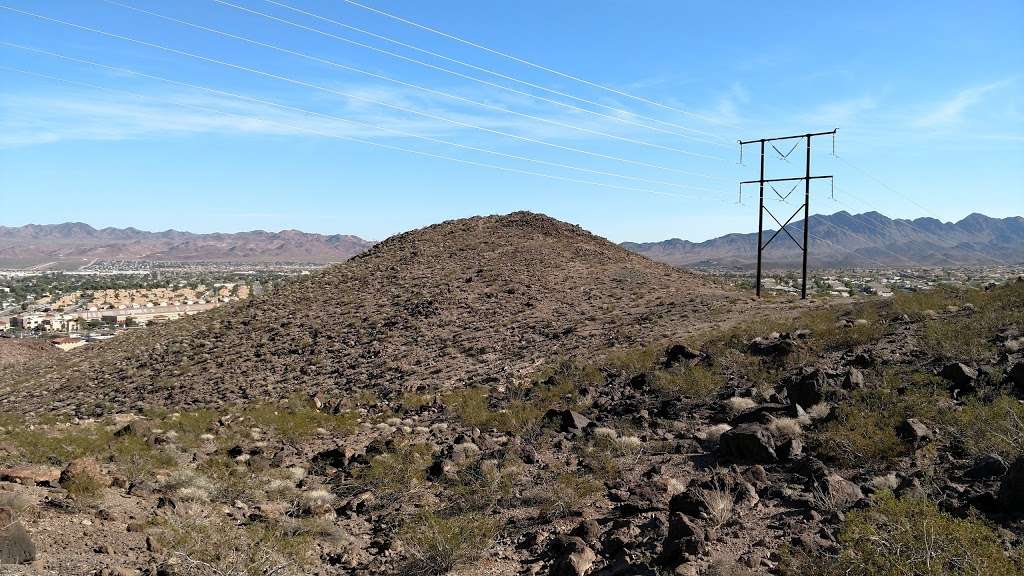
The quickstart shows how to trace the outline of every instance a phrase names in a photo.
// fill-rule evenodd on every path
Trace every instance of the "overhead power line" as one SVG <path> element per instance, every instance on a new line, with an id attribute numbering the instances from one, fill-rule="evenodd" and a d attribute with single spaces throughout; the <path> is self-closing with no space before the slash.
<path id="1" fill-rule="evenodd" d="M 553 74 L 596 88 L 650 105 L 696 118 L 711 123 L 711 119 L 684 109 L 672 106 L 653 100 L 617 89 L 539 64 L 510 54 L 422 24 L 370 6 L 351 0 L 342 0 L 347 3 L 432 33 L 455 41 L 549 73 Z"/>
<path id="2" fill-rule="evenodd" d="M 485 85 L 585 113 L 644 128 L 725 148 L 727 139 L 718 135 L 641 114 L 550 88 L 413 45 L 408 43 L 283 3 L 273 0 L 264 1 L 298 13 L 379 39 L 447 61 L 492 75 L 496 77 L 579 102 L 602 108 L 616 113 L 608 114 L 520 90 L 433 64 L 327 32 L 224 0 L 210 0 L 216 3 L 338 40 L 343 42 Z M 635 121 L 629 117 L 635 117 L 683 131 L 682 133 Z M 692 134 L 707 136 L 700 137 Z"/>
<path id="3" fill-rule="evenodd" d="M 518 140 L 613 161 L 673 172 L 688 173 L 684 170 L 595 152 L 501 131 L 381 101 L 353 94 L 257 69 L 130 37 L 35 13 L 14 8 L 0 4 L 0 8 L 21 14 L 144 46 L 243 71 L 356 100 L 367 102 L 412 114 L 421 116 Z"/>
<path id="4" fill-rule="evenodd" d="M 215 108 L 191 103 L 160 98 L 145 94 L 88 83 L 1 65 L 0 69 L 85 87 L 147 99 L 170 103 L 177 106 L 199 110 L 224 116 L 256 121 L 331 138 L 346 140 L 390 150 L 395 150 L 427 157 L 455 162 L 462 164 L 539 177 L 611 189 L 645 193 L 668 197 L 689 198 L 685 196 L 668 192 L 624 186 L 526 170 L 474 161 L 377 142 L 360 138 L 322 131 L 307 127 L 254 116 L 229 112 Z"/>
<path id="5" fill-rule="evenodd" d="M 355 125 L 431 142 L 512 159 L 587 173 L 676 188 L 712 192 L 712 190 L 674 182 L 649 179 L 544 160 L 460 143 L 342 117 L 254 97 L 231 92 L 142 72 L 129 68 L 113 66 L 90 60 L 19 44 L 0 41 L 0 45 L 96 67 L 115 72 L 159 81 L 241 100 Z"/>
<path id="6" fill-rule="evenodd" d="M 695 157 L 711 159 L 725 159 L 720 157 L 696 152 L 623 136 L 579 126 L 510 109 L 420 85 L 316 56 L 217 29 L 126 4 L 113 0 L 102 0 L 103 2 L 126 9 L 247 43 L 334 67 L 376 78 L 425 92 L 492 110 L 515 115 L 548 124 L 639 145 L 665 150 Z"/>

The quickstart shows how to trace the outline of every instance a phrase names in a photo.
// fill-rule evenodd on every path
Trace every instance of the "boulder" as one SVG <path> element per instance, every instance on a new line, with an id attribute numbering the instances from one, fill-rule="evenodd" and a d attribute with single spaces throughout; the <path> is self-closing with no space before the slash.
<path id="1" fill-rule="evenodd" d="M 688 557 L 700 555 L 706 550 L 707 532 L 689 516 L 678 512 L 670 513 L 669 521 L 668 534 L 664 540 L 661 553 L 657 561 L 663 565 L 673 567 L 685 562 Z"/>
<path id="2" fill-rule="evenodd" d="M 61 470 L 55 467 L 40 465 L 23 465 L 0 469 L 0 481 L 12 482 L 25 485 L 37 485 L 56 486 L 61 474 Z"/>
<path id="3" fill-rule="evenodd" d="M 559 535 L 553 539 L 552 550 L 555 558 L 551 566 L 550 576 L 583 576 L 590 571 L 597 559 L 595 552 L 579 537 L 563 535 Z"/>
<path id="4" fill-rule="evenodd" d="M 749 342 L 748 347 L 750 353 L 755 355 L 777 357 L 786 356 L 794 352 L 798 346 L 797 342 L 791 337 L 785 334 L 781 335 L 774 334 L 767 337 L 759 337 L 755 338 Z"/>
<path id="5" fill-rule="evenodd" d="M 90 457 L 74 459 L 60 472 L 59 481 L 62 486 L 70 482 L 74 482 L 78 480 L 87 479 L 98 482 L 101 486 L 110 486 L 110 481 L 103 472 L 95 459 Z"/>
<path id="6" fill-rule="evenodd" d="M 723 433 L 720 438 L 719 449 L 722 456 L 735 462 L 747 464 L 772 463 L 778 461 L 775 441 L 772 435 L 765 427 L 758 424 L 748 423 L 736 427 Z"/>
<path id="7" fill-rule="evenodd" d="M 843 387 L 847 389 L 858 389 L 864 386 L 865 381 L 863 373 L 857 367 L 850 367 L 845 376 L 843 382 Z"/>
<path id="8" fill-rule="evenodd" d="M 906 418 L 897 428 L 896 432 L 899 437 L 911 442 L 916 446 L 922 445 L 927 442 L 932 438 L 932 434 L 928 427 L 917 419 L 913 418 Z"/>
<path id="9" fill-rule="evenodd" d="M 978 371 L 962 363 L 959 362 L 946 365 L 940 372 L 940 375 L 952 383 L 952 389 L 960 395 L 973 393 L 975 390 L 975 382 L 978 377 Z"/>
<path id="10" fill-rule="evenodd" d="M 1007 378 L 1012 385 L 1015 391 L 1018 396 L 1024 396 L 1024 361 L 1017 361 L 1007 373 Z"/>
<path id="11" fill-rule="evenodd" d="M 666 352 L 666 366 L 672 366 L 681 363 L 692 364 L 696 363 L 702 356 L 700 352 L 694 350 L 683 344 L 676 344 L 669 347 Z"/>
<path id="12" fill-rule="evenodd" d="M 1016 515 L 1020 515 L 1024 514 L 1024 456 L 1019 456 L 1011 465 L 1001 481 L 998 497 L 999 501 L 1008 513 Z"/>
<path id="13" fill-rule="evenodd" d="M 0 564 L 22 564 L 35 561 L 36 549 L 30 536 L 18 520 L 14 511 L 8 508 L 0 508 Z"/>
<path id="14" fill-rule="evenodd" d="M 825 392 L 828 387 L 828 381 L 824 372 L 817 368 L 810 369 L 804 368 L 799 375 L 791 377 L 785 386 L 790 402 L 805 407 L 810 407 L 820 403 L 825 399 Z"/>
<path id="15" fill-rule="evenodd" d="M 845 510 L 864 498 L 863 493 L 857 484 L 847 480 L 835 473 L 831 473 L 815 483 L 815 491 L 819 503 L 835 511 Z"/>
<path id="16" fill-rule="evenodd" d="M 545 414 L 545 418 L 554 422 L 561 432 L 570 432 L 581 431 L 587 427 L 591 422 L 590 420 L 581 414 L 572 410 L 561 410 L 551 409 Z"/>
<path id="17" fill-rule="evenodd" d="M 969 469 L 965 471 L 965 476 L 974 479 L 981 479 L 1001 476 L 1009 471 L 1009 467 L 1003 458 L 995 454 L 988 454 L 979 457 L 975 460 Z"/>

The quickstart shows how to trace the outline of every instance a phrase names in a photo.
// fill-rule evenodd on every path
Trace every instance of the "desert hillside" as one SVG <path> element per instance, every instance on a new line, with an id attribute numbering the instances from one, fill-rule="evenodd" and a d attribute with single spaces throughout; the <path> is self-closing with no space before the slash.
<path id="1" fill-rule="evenodd" d="M 2 406 L 52 411 L 66 408 L 90 414 L 124 410 L 143 404 L 183 407 L 246 399 L 280 399 L 296 394 L 320 393 L 328 402 L 367 386 L 382 394 L 512 381 L 557 358 L 680 336 L 710 325 L 727 311 L 735 317 L 740 296 L 709 285 L 701 276 L 650 261 L 576 227 L 539 214 L 523 213 L 450 221 L 392 237 L 350 261 L 306 277 L 272 294 L 118 339 L 61 358 L 61 364 L 40 370 L 3 396 Z"/>

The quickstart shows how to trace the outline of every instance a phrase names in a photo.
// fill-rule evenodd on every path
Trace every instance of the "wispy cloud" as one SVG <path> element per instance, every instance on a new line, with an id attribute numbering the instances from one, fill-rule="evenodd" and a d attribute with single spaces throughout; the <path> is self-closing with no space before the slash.
<path id="1" fill-rule="evenodd" d="M 487 130 L 516 134 L 527 138 L 564 141 L 608 139 L 597 132 L 654 141 L 667 138 L 628 123 L 636 118 L 608 110 L 606 118 L 512 94 L 495 94 L 464 89 L 456 93 L 471 100 L 486 102 L 491 108 L 416 90 L 372 84 L 330 86 L 348 96 L 327 92 L 297 92 L 257 98 L 321 113 L 317 115 L 198 90 L 169 90 L 164 86 L 133 87 L 132 92 L 142 92 L 146 97 L 81 87 L 42 92 L 29 91 L 0 95 L 0 146 L 9 147 L 44 144 L 66 140 L 115 140 L 185 136 L 191 134 L 233 134 L 329 137 L 422 141 L 401 133 L 479 144 L 482 139 L 511 141 Z M 502 108 L 516 110 L 522 114 L 507 114 Z M 615 121 L 620 117 L 628 122 Z"/>
<path id="2" fill-rule="evenodd" d="M 1010 83 L 1012 79 L 1006 79 L 991 83 L 963 89 L 951 98 L 936 105 L 929 111 L 916 119 L 915 124 L 919 127 L 933 128 L 950 125 L 960 121 L 967 110 L 980 102 L 986 95 Z"/>
<path id="3" fill-rule="evenodd" d="M 835 126 L 849 124 L 856 121 L 863 113 L 875 109 L 878 104 L 873 96 L 863 96 L 857 98 L 825 103 L 803 116 L 802 121 L 808 124 Z"/>

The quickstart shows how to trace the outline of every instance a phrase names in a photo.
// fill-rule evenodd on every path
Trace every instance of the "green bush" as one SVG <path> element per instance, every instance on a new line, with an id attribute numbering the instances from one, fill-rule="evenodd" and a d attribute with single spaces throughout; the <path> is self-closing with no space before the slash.
<path id="1" fill-rule="evenodd" d="M 922 499 L 898 499 L 889 493 L 878 494 L 871 508 L 851 511 L 847 516 L 839 536 L 841 550 L 836 558 L 810 557 L 792 553 L 783 564 L 786 574 L 816 576 L 1008 576 L 1021 574 L 1024 567 L 1018 551 L 1012 556 L 1007 556 L 995 530 L 980 520 L 956 518 L 939 510 L 934 504 Z"/>
<path id="2" fill-rule="evenodd" d="M 273 404 L 259 404 L 246 407 L 243 412 L 244 416 L 255 424 L 267 429 L 286 442 L 294 444 L 307 440 L 321 428 L 336 434 L 347 434 L 354 430 L 357 420 L 356 414 L 349 412 L 331 414 L 317 411 L 307 399 L 293 398 L 284 406 Z"/>
<path id="3" fill-rule="evenodd" d="M 481 514 L 470 514 L 454 516 L 446 516 L 431 512 L 425 512 L 414 517 L 404 524 L 398 536 L 406 546 L 409 557 L 409 564 L 404 573 L 439 575 L 446 573 L 458 566 L 462 567 L 481 558 L 494 541 L 499 527 L 498 520 Z"/>
<path id="4" fill-rule="evenodd" d="M 669 396 L 681 396 L 701 400 L 705 400 L 714 396 L 724 383 L 722 376 L 713 370 L 700 365 L 694 366 L 680 366 L 655 370 L 652 374 L 653 386 L 662 393 Z"/>

